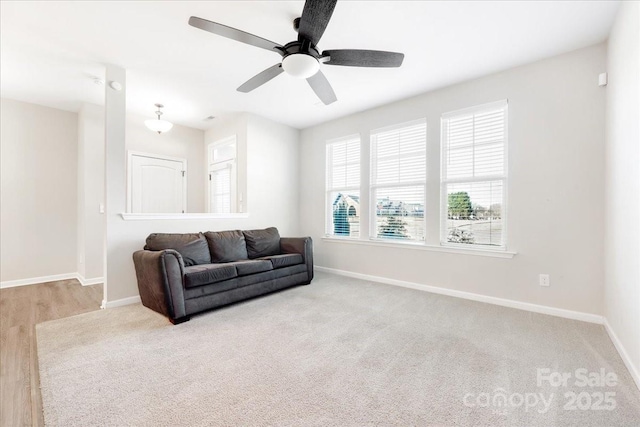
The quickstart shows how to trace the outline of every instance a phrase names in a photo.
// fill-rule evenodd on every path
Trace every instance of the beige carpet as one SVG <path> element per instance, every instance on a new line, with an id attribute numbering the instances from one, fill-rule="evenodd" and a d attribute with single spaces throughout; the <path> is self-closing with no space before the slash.
<path id="1" fill-rule="evenodd" d="M 386 425 L 599 426 L 640 426 L 640 393 L 601 326 L 326 274 L 318 274 L 312 285 L 294 288 L 194 317 L 191 321 L 174 327 L 163 317 L 139 305 L 99 311 L 37 325 L 37 341 L 45 422 L 49 426 L 349 426 Z M 616 384 L 591 387 L 576 385 L 575 370 L 583 368 L 590 372 L 616 373 Z M 537 368 L 573 375 L 565 385 L 552 387 L 547 380 L 537 385 Z M 578 399 L 572 405 L 572 392 Z"/>

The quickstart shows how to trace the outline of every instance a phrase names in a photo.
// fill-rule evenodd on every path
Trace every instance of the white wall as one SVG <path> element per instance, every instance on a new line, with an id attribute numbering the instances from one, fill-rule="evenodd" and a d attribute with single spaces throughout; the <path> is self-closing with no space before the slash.
<path id="1" fill-rule="evenodd" d="M 206 172 L 203 159 L 204 145 L 204 131 L 178 125 L 174 125 L 170 132 L 159 134 L 151 131 L 143 124 L 149 117 L 127 113 L 126 126 L 126 150 L 130 150 L 152 154 L 182 158 L 187 160 L 187 213 L 198 213 L 205 212 L 205 180 Z"/>
<path id="2" fill-rule="evenodd" d="M 99 280 L 103 277 L 104 261 L 104 214 L 100 212 L 100 205 L 104 205 L 104 152 L 105 148 L 104 137 L 104 107 L 90 104 L 84 104 L 78 114 L 78 199 L 77 228 L 78 232 L 77 255 L 78 262 L 77 271 L 84 281 Z"/>
<path id="3" fill-rule="evenodd" d="M 291 235 L 299 235 L 299 220 L 298 201 L 299 183 L 303 178 L 299 172 L 299 149 L 300 131 L 255 115 L 250 115 L 248 120 L 247 151 L 247 183 L 249 197 L 247 201 L 248 211 L 252 215 L 254 227 L 260 228 L 276 225 L 287 229 Z"/>
<path id="4" fill-rule="evenodd" d="M 207 145 L 235 135 L 237 146 L 238 196 L 242 198 L 242 212 L 248 212 L 264 227 L 281 222 L 285 217 L 290 231 L 298 230 L 298 201 L 299 151 L 298 147 L 300 134 L 298 130 L 288 127 L 249 113 L 243 113 L 217 119 L 215 123 L 205 134 L 205 144 Z M 283 209 L 264 208 L 275 204 Z"/>
<path id="5" fill-rule="evenodd" d="M 111 189 L 107 192 L 114 197 L 108 212 L 107 264 L 108 268 L 106 306 L 115 301 L 137 296 L 138 290 L 132 258 L 133 252 L 142 248 L 148 235 L 154 232 L 192 232 L 213 230 L 246 229 L 277 226 L 282 236 L 299 236 L 297 200 L 299 178 L 296 165 L 299 155 L 299 131 L 247 114 L 241 114 L 231 121 L 221 124 L 216 132 L 216 125 L 206 133 L 205 141 L 215 141 L 227 136 L 232 128 L 246 141 L 247 199 L 249 203 L 249 218 L 214 219 L 148 220 L 125 221 L 118 214 L 117 210 L 124 200 L 125 184 L 117 181 L 125 168 L 124 159 L 118 153 L 124 146 L 107 146 L 113 155 L 107 157 L 107 179 Z"/>
<path id="6" fill-rule="evenodd" d="M 622 2 L 608 42 L 607 71 L 610 75 L 607 90 L 606 116 L 607 120 L 606 145 L 605 205 L 606 209 L 605 234 L 605 315 L 610 326 L 628 356 L 627 362 L 640 388 L 640 7 L 638 2 Z"/>
<path id="7" fill-rule="evenodd" d="M 432 92 L 343 118 L 302 131 L 300 208 L 301 232 L 313 236 L 316 265 L 342 270 L 593 314 L 603 314 L 603 265 L 604 121 L 605 91 L 597 85 L 597 75 L 605 69 L 606 46 L 601 44 Z M 325 143 L 328 139 L 360 133 L 366 150 L 371 129 L 426 117 L 428 126 L 427 173 L 427 243 L 437 245 L 439 241 L 440 118 L 442 113 L 503 99 L 509 100 L 509 128 L 508 249 L 518 253 L 512 260 L 411 249 L 329 242 L 324 240 L 325 166 Z M 538 286 L 539 273 L 550 273 L 551 287 Z"/>
<path id="8" fill-rule="evenodd" d="M 1 130 L 0 139 L 1 143 L 0 240 L 0 278 L 2 282 L 76 272 L 77 164 L 77 114 L 12 100 L 1 99 Z"/>

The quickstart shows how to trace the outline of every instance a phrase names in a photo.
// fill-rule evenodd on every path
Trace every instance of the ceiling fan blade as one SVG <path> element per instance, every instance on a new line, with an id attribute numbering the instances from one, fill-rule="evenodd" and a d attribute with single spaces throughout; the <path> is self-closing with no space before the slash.
<path id="1" fill-rule="evenodd" d="M 277 76 L 283 72 L 282 65 L 279 63 L 273 66 L 266 69 L 250 79 L 239 87 L 236 90 L 240 92 L 247 93 L 253 90 L 269 81 Z"/>
<path id="2" fill-rule="evenodd" d="M 322 36 L 329 22 L 337 2 L 337 0 L 306 0 L 301 17 L 298 29 L 298 41 L 303 41 L 303 39 L 310 41 L 312 45 L 316 45 Z"/>
<path id="3" fill-rule="evenodd" d="M 323 63 L 327 65 L 337 65 L 363 67 L 400 67 L 404 58 L 404 54 L 395 52 L 367 50 L 344 49 L 346 50 L 327 50 L 322 52 L 322 57 L 329 57 L 328 61 Z"/>
<path id="4" fill-rule="evenodd" d="M 235 28 L 234 28 L 193 16 L 189 20 L 189 25 L 233 40 L 282 54 L 283 53 L 282 46 L 276 43 L 254 35 Z"/>
<path id="5" fill-rule="evenodd" d="M 326 106 L 338 100 L 329 82 L 321 71 L 319 71 L 311 77 L 307 78 L 307 81 L 313 90 L 320 99 Z"/>

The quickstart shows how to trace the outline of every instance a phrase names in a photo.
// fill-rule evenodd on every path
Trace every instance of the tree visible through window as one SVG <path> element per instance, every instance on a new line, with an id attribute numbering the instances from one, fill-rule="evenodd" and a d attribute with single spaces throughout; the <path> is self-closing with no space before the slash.
<path id="1" fill-rule="evenodd" d="M 505 247 L 504 232 L 505 221 L 504 208 L 506 197 L 506 185 L 507 105 L 506 100 L 443 115 L 442 122 L 442 150 L 443 154 L 442 175 L 442 202 L 445 206 L 442 210 L 442 243 L 447 244 L 469 244 Z"/>

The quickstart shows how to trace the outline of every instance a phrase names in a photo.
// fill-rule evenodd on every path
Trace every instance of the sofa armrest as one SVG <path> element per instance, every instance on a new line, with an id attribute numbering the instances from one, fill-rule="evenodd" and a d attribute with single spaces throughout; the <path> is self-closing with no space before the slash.
<path id="1" fill-rule="evenodd" d="M 308 277 L 309 283 L 313 278 L 313 245 L 311 237 L 302 237 L 298 238 L 280 238 L 280 248 L 282 254 L 293 253 L 301 254 L 307 267 Z"/>
<path id="2" fill-rule="evenodd" d="M 140 295 L 143 305 L 174 320 L 186 316 L 183 284 L 184 270 L 184 263 L 181 255 L 175 250 L 168 249 L 160 251 L 141 250 L 134 252 L 133 257 Z"/>

